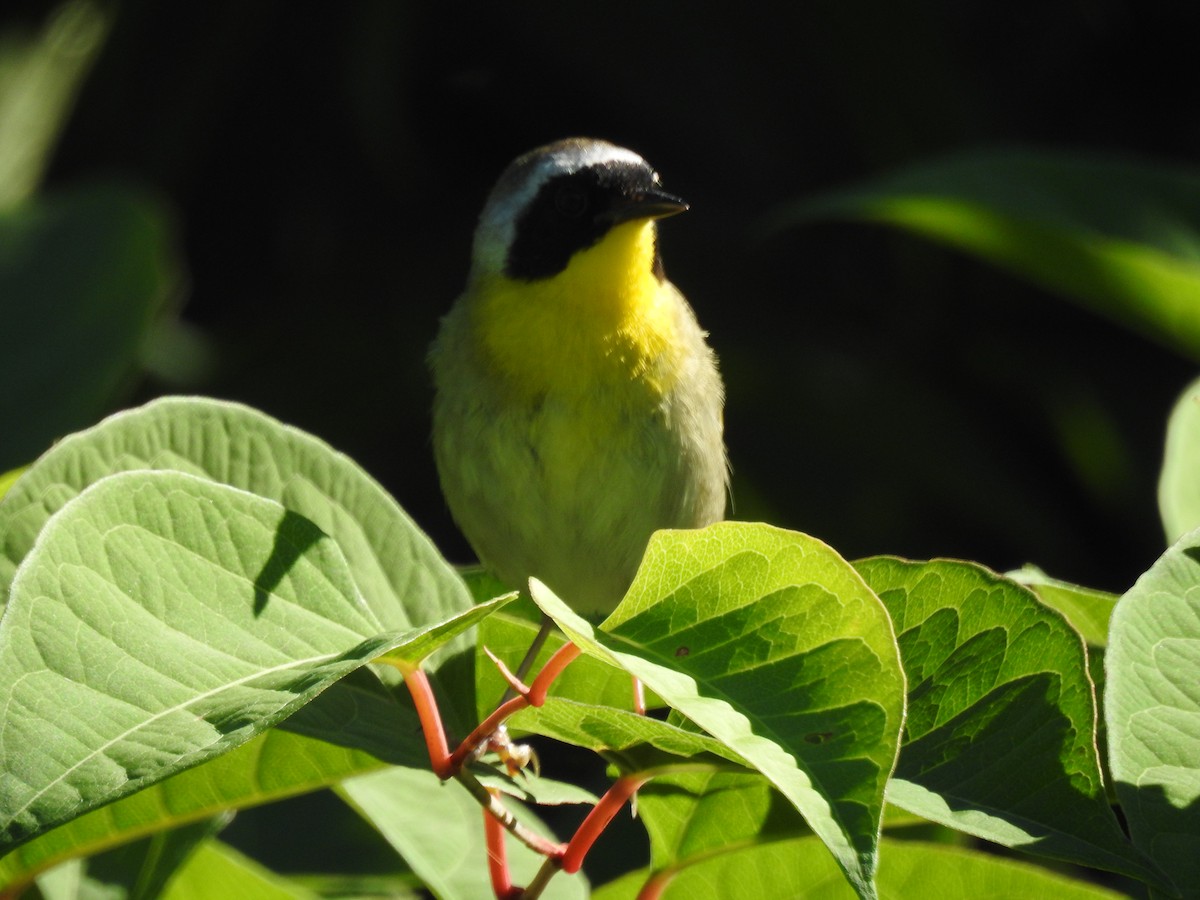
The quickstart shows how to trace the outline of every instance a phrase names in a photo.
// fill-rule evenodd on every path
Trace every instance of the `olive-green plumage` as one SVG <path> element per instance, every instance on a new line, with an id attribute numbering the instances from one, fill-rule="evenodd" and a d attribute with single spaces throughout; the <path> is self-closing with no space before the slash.
<path id="1" fill-rule="evenodd" d="M 723 518 L 728 472 L 722 434 L 723 388 L 713 354 L 685 298 L 663 275 L 656 245 L 656 220 L 687 207 L 661 190 L 657 174 L 636 154 L 602 141 L 574 139 L 542 147 L 514 161 L 498 181 L 480 217 L 467 287 L 444 320 L 429 356 L 435 383 L 433 442 L 441 484 L 453 516 L 484 564 L 516 588 L 536 576 L 580 613 L 607 612 L 622 598 L 633 577 L 652 532 L 662 528 L 696 528 Z"/>

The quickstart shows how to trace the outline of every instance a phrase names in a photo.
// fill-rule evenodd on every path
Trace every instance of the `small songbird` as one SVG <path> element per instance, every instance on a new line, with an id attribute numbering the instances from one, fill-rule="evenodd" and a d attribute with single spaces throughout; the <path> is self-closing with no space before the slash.
<path id="1" fill-rule="evenodd" d="M 701 527 L 724 518 L 728 471 L 723 437 L 723 387 L 714 355 L 685 297 L 666 279 L 657 246 L 657 220 L 687 210 L 687 204 L 662 189 L 658 173 L 637 153 L 600 140 L 576 138 L 545 145 L 516 159 L 500 176 L 479 218 L 466 288 L 443 320 L 429 356 L 434 380 L 433 443 L 441 485 L 452 515 L 484 565 L 513 587 L 522 588 L 535 576 L 581 614 L 607 613 L 623 598 L 655 529 Z"/>

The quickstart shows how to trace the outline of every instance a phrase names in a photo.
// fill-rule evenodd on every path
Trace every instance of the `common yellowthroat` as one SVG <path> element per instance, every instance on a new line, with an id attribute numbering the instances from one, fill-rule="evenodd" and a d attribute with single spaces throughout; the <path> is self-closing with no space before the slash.
<path id="1" fill-rule="evenodd" d="M 441 485 L 452 515 L 484 565 L 515 588 L 536 576 L 581 614 L 610 612 L 629 587 L 652 532 L 661 528 L 698 528 L 723 518 L 729 476 L 723 439 L 723 387 L 714 355 L 684 296 L 666 279 L 656 243 L 657 220 L 685 211 L 688 204 L 663 190 L 657 172 L 638 154 L 601 140 L 575 138 L 540 147 L 512 161 L 491 191 L 476 228 L 467 287 L 443 319 L 429 356 L 434 379 L 433 444 Z"/>

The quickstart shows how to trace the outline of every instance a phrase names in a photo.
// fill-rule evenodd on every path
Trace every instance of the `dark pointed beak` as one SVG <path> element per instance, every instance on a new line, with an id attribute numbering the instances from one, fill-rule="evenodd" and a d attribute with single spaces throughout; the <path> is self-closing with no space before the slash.
<path id="1" fill-rule="evenodd" d="M 688 209 L 689 205 L 680 198 L 657 189 L 648 189 L 618 198 L 608 209 L 598 215 L 597 219 L 610 225 L 614 225 L 630 221 L 663 218 L 681 213 Z"/>

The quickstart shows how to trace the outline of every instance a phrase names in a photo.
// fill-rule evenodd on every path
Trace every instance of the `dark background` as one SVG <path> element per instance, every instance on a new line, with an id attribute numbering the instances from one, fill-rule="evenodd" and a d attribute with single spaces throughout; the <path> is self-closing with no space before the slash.
<path id="1" fill-rule="evenodd" d="M 158 3 L 124 2 L 48 172 L 45 193 L 111 176 L 150 188 L 173 210 L 187 276 L 181 315 L 205 340 L 211 365 L 184 385 L 146 377 L 117 406 L 180 390 L 239 400 L 320 435 L 376 475 L 455 562 L 470 558 L 440 499 L 428 439 L 431 391 L 423 353 L 464 280 L 474 219 L 493 180 L 515 154 L 573 133 L 604 137 L 641 151 L 693 210 L 663 226 L 661 242 L 668 273 L 689 297 L 723 362 L 736 518 L 761 519 L 816 535 L 847 555 L 964 556 L 1002 570 L 1032 561 L 1058 577 L 1122 592 L 1164 548 L 1154 495 L 1166 415 L 1196 364 L 990 266 L 884 227 L 828 222 L 763 237 L 758 226 L 780 205 L 964 148 L 1018 144 L 1192 164 L 1200 147 L 1195 1 L 1048 0 L 989 3 L 842 0 L 710 6 L 686 2 L 253 2 Z M 0 24 L 39 26 L 51 4 L 7 3 Z"/>
<path id="2" fill-rule="evenodd" d="M 492 181 L 512 156 L 540 143 L 572 133 L 607 137 L 644 153 L 693 210 L 663 227 L 667 273 L 689 295 L 723 362 L 736 518 L 763 519 L 822 537 L 845 555 L 960 556 L 1003 569 L 1032 560 L 1056 576 L 1123 591 L 1164 545 L 1153 496 L 1164 423 L 1171 402 L 1194 365 L 989 266 L 877 226 L 827 223 L 760 238 L 754 227 L 778 205 L 961 148 L 1017 143 L 1192 161 L 1200 144 L 1200 90 L 1192 44 L 1200 18 L 1193 2 L 852 2 L 749 4 L 707 15 L 692 3 L 123 3 L 49 172 L 47 189 L 116 174 L 159 191 L 174 210 L 189 278 L 183 314 L 209 341 L 213 368 L 185 389 L 244 401 L 328 439 L 379 478 L 455 560 L 469 557 L 440 500 L 428 445 L 430 387 L 422 358 L 438 321 L 463 284 L 475 216 Z M 8 15 L 34 24 L 47 5 L 29 3 Z M 149 381 L 128 402 L 180 387 Z"/>

